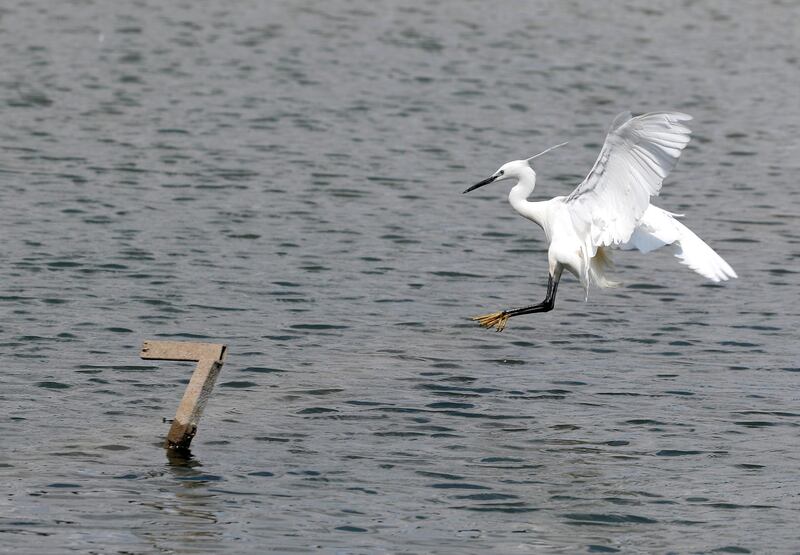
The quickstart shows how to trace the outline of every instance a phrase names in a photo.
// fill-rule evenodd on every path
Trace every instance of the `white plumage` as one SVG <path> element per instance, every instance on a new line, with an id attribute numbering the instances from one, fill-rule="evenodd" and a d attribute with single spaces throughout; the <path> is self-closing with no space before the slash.
<path id="1" fill-rule="evenodd" d="M 676 215 L 650 204 L 646 210 L 628 241 L 618 247 L 624 250 L 637 249 L 641 252 L 646 253 L 666 245 L 675 245 L 675 255 L 681 262 L 708 279 L 717 282 L 737 277 L 735 272 L 728 263 L 692 231 L 676 219 Z"/>
<path id="2" fill-rule="evenodd" d="M 615 120 L 606 138 L 605 143 L 592 169 L 584 180 L 564 201 L 570 206 L 570 212 L 578 227 L 588 226 L 592 246 L 614 246 L 628 241 L 636 225 L 650 203 L 650 197 L 659 193 L 663 180 L 676 164 L 683 148 L 688 144 L 691 131 L 680 122 L 691 120 L 687 114 L 662 112 L 648 114 L 634 118 L 628 113 L 620 114 Z"/>
<path id="3" fill-rule="evenodd" d="M 547 296 L 542 303 L 517 309 L 510 309 L 475 318 L 481 325 L 502 331 L 510 317 L 553 309 L 559 280 L 565 268 L 577 277 L 585 288 L 587 299 L 590 282 L 605 287 L 616 284 L 607 274 L 609 263 L 607 249 L 636 249 L 645 253 L 666 245 L 674 245 L 680 261 L 708 279 L 718 282 L 737 276 L 728 263 L 672 214 L 650 204 L 650 198 L 659 193 L 663 181 L 675 166 L 683 149 L 689 143 L 691 131 L 685 124 L 692 117 L 678 112 L 656 112 L 633 117 L 627 111 L 614 120 L 596 162 L 585 179 L 569 196 L 538 202 L 528 200 L 535 186 L 536 175 L 529 162 L 536 157 L 506 163 L 491 176 L 466 190 L 470 191 L 495 181 L 517 179 L 509 194 L 509 202 L 518 213 L 538 224 L 545 232 L 548 244 L 549 275 Z"/>

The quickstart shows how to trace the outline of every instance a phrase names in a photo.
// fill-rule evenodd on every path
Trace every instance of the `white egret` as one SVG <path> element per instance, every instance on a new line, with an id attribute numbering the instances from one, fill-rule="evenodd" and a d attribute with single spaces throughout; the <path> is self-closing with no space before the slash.
<path id="1" fill-rule="evenodd" d="M 542 303 L 515 309 L 509 309 L 473 318 L 482 326 L 502 331 L 511 317 L 553 310 L 560 277 L 564 269 L 576 276 L 584 288 L 587 301 L 590 282 L 602 288 L 617 285 L 608 275 L 610 267 L 609 249 L 637 250 L 646 253 L 666 245 L 675 245 L 675 256 L 697 273 L 715 282 L 737 277 L 731 266 L 693 232 L 677 220 L 679 216 L 650 204 L 650 197 L 659 193 L 663 180 L 674 167 L 683 149 L 689 143 L 691 130 L 682 122 L 692 120 L 691 116 L 677 112 L 655 112 L 633 117 L 626 111 L 614 119 L 596 163 L 583 181 L 570 195 L 539 202 L 528 201 L 535 187 L 536 174 L 530 163 L 535 158 L 566 143 L 555 146 L 527 159 L 508 162 L 486 179 L 468 188 L 465 193 L 493 182 L 514 179 L 516 183 L 509 193 L 509 202 L 516 212 L 540 226 L 545 232 L 548 248 L 549 275 L 546 297 Z"/>

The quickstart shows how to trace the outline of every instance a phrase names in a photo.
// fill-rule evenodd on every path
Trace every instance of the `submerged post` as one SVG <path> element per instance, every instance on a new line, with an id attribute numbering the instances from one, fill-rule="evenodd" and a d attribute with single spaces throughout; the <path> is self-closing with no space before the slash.
<path id="1" fill-rule="evenodd" d="M 197 365 L 184 394 L 171 427 L 164 444 L 165 448 L 187 449 L 196 433 L 199 421 L 224 361 L 227 347 L 221 344 L 171 341 L 144 341 L 140 355 L 141 359 L 162 360 L 197 361 Z"/>

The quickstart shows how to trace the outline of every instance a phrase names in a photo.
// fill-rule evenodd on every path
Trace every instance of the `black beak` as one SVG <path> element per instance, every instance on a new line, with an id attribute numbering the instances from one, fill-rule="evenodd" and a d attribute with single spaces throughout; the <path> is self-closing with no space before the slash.
<path id="1" fill-rule="evenodd" d="M 472 186 L 465 190 L 462 194 L 464 194 L 474 190 L 490 183 L 494 181 L 500 176 L 494 175 Z"/>

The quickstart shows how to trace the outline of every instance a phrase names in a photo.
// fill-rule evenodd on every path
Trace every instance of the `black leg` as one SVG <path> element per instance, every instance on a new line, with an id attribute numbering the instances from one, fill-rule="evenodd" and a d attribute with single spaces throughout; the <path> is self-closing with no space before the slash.
<path id="1" fill-rule="evenodd" d="M 541 312 L 546 312 L 552 310 L 555 305 L 555 299 L 559 282 L 549 275 L 547 293 L 544 301 L 538 304 L 506 311 L 509 317 Z"/>
<path id="2" fill-rule="evenodd" d="M 544 301 L 538 304 L 520 308 L 506 310 L 472 318 L 476 321 L 483 327 L 490 328 L 494 327 L 498 332 L 503 330 L 511 317 L 533 313 L 551 311 L 554 307 L 556 294 L 561 273 L 560 268 L 555 277 L 549 275 L 547 293 Z"/>

